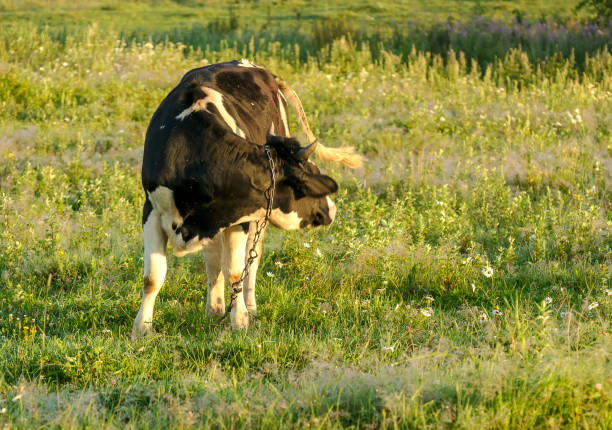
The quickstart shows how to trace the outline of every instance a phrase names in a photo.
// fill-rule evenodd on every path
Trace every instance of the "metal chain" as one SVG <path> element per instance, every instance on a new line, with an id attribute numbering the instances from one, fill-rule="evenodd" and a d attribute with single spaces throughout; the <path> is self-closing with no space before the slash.
<path id="1" fill-rule="evenodd" d="M 271 175 L 271 186 L 263 193 L 267 201 L 266 212 L 262 221 L 257 221 L 251 249 L 248 252 L 248 256 L 243 270 L 239 279 L 231 284 L 231 289 L 230 302 L 226 310 L 225 314 L 218 319 L 215 324 L 216 325 L 223 321 L 230 312 L 238 294 L 244 290 L 240 286 L 249 272 L 251 264 L 258 257 L 257 246 L 262 233 L 265 229 L 268 223 L 272 210 L 275 188 L 275 166 L 271 154 L 269 145 L 264 145 L 265 152 L 268 158 Z"/>

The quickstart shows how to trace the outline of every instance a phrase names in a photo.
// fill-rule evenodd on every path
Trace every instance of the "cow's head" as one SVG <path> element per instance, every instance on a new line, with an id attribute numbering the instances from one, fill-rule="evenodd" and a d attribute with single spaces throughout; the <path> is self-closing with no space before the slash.
<path id="1" fill-rule="evenodd" d="M 269 136 L 267 141 L 268 145 L 275 149 L 281 162 L 282 174 L 277 180 L 275 191 L 274 206 L 270 219 L 271 223 L 280 228 L 289 230 L 313 226 L 328 225 L 334 221 L 336 213 L 336 206 L 329 196 L 338 190 L 338 184 L 330 177 L 321 173 L 317 167 L 308 160 L 314 149 L 314 144 L 308 147 L 302 148 L 296 139 L 276 136 Z"/>

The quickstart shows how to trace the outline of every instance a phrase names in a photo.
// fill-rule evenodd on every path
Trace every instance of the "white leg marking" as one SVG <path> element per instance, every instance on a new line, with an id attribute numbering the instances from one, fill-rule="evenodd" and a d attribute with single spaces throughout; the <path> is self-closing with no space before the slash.
<path id="1" fill-rule="evenodd" d="M 243 231 L 241 225 L 237 225 L 229 227 L 223 231 L 223 251 L 224 255 L 223 268 L 225 278 L 227 278 L 231 289 L 232 283 L 240 279 L 245 263 L 245 251 L 248 234 Z M 232 328 L 237 329 L 244 329 L 248 328 L 249 322 L 248 312 L 245 304 L 242 290 L 237 295 L 230 314 Z M 242 287 L 241 283 L 238 287 Z"/>
<path id="2" fill-rule="evenodd" d="M 287 116 L 287 112 L 285 99 L 282 93 L 279 90 L 278 95 L 279 103 L 279 107 L 281 118 L 281 120 L 285 130 L 285 136 L 290 136 L 290 134 Z"/>
<path id="3" fill-rule="evenodd" d="M 222 265 L 222 237 L 223 233 L 218 233 L 213 239 L 204 249 L 204 257 L 206 265 L 208 288 L 206 311 L 208 316 L 223 316 L 225 312 L 224 285 L 224 276 L 221 269 Z"/>
<path id="4" fill-rule="evenodd" d="M 205 111 L 211 113 L 207 108 L 207 103 L 212 103 L 218 110 L 223 120 L 233 132 L 242 137 L 245 136 L 244 132 L 237 126 L 237 122 L 229 113 L 226 109 L 223 103 L 223 94 L 211 88 L 202 86 L 201 88 L 207 96 L 197 100 L 188 108 L 184 110 L 175 118 L 179 120 L 183 120 L 192 113 L 198 111 Z"/>
<path id="5" fill-rule="evenodd" d="M 246 295 L 245 303 L 248 310 L 252 315 L 257 315 L 257 311 L 255 291 L 255 286 L 257 271 L 261 258 L 263 241 L 265 230 L 263 230 L 261 234 L 260 239 L 257 245 L 257 257 L 251 264 L 246 279 L 245 295 Z M 257 223 L 252 221 L 249 226 L 249 233 L 245 251 L 247 259 L 249 251 L 252 247 L 254 237 Z"/>
<path id="6" fill-rule="evenodd" d="M 167 235 L 163 232 L 160 223 L 160 215 L 155 209 L 150 213 L 146 222 L 143 227 L 144 241 L 144 270 L 142 300 L 140 309 L 134 321 L 132 334 L 132 338 L 136 338 L 140 335 L 147 334 L 151 331 L 153 312 L 156 297 L 163 283 L 167 271 L 166 256 Z"/>

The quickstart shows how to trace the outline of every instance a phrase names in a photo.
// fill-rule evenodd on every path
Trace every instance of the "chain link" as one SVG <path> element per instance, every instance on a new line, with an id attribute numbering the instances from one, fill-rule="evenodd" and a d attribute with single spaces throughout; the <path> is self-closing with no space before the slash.
<path id="1" fill-rule="evenodd" d="M 275 166 L 271 154 L 269 145 L 264 145 L 265 152 L 268 158 L 271 175 L 271 184 L 269 188 L 265 190 L 264 195 L 267 201 L 266 210 L 263 221 L 256 221 L 256 227 L 252 245 L 248 252 L 248 256 L 243 270 L 239 279 L 231 284 L 231 289 L 230 302 L 226 310 L 225 314 L 216 321 L 215 325 L 219 324 L 230 313 L 238 294 L 244 290 L 240 285 L 243 283 L 244 279 L 249 272 L 251 264 L 258 256 L 257 245 L 263 232 L 267 226 L 272 210 L 275 188 Z"/>

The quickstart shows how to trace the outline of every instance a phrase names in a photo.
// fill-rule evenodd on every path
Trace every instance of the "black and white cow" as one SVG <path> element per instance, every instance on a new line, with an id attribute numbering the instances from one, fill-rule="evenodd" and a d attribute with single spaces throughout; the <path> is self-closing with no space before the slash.
<path id="1" fill-rule="evenodd" d="M 252 245 L 256 223 L 263 218 L 266 206 L 264 191 L 272 184 L 268 159 L 263 146 L 268 143 L 275 165 L 276 184 L 274 202 L 270 222 L 283 230 L 330 224 L 335 219 L 336 207 L 329 195 L 337 191 L 337 183 L 330 177 L 322 174 L 308 158 L 313 151 L 322 159 L 342 162 L 352 167 L 358 166 L 362 159 L 349 148 L 327 148 L 316 141 L 309 127 L 298 97 L 281 79 L 262 68 L 243 60 L 208 66 L 189 71 L 163 101 L 153 116 L 146 134 L 142 172 L 142 181 L 146 196 L 143 212 L 144 252 L 144 281 L 141 307 L 133 325 L 133 337 L 150 331 L 155 299 L 162 285 L 166 272 L 166 248 L 169 241 L 178 257 L 203 248 L 208 281 L 207 314 L 211 316 L 225 314 L 224 281 L 231 283 L 239 279 L 245 264 L 245 255 Z M 255 279 L 259 258 L 250 267 L 243 293 L 239 293 L 231 312 L 231 323 L 233 328 L 246 328 L 249 322 L 248 311 L 256 315 Z M 286 96 L 296 111 L 301 125 L 312 144 L 304 149 L 289 135 Z M 258 251 L 261 256 L 261 239 Z"/>

